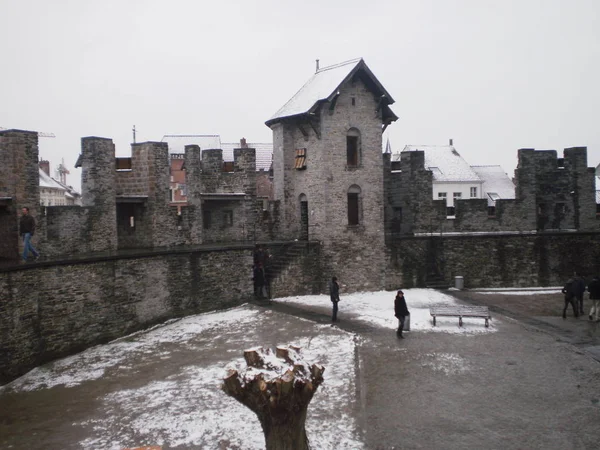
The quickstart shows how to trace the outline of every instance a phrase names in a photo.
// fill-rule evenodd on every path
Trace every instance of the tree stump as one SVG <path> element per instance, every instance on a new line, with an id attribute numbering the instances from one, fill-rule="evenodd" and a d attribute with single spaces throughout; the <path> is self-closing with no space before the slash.
<path id="1" fill-rule="evenodd" d="M 308 450 L 309 446 L 305 428 L 307 409 L 310 402 L 319 385 L 323 382 L 324 367 L 317 364 L 310 364 L 303 360 L 299 347 L 291 346 L 287 347 L 277 347 L 275 354 L 271 349 L 255 348 L 243 352 L 247 367 L 243 372 L 233 369 L 229 369 L 222 386 L 223 391 L 253 411 L 257 416 L 261 424 L 265 438 L 267 450 Z"/>

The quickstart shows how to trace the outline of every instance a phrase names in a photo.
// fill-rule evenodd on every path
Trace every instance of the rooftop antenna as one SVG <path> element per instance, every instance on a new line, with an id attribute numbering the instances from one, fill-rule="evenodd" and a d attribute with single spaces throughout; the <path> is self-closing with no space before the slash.
<path id="1" fill-rule="evenodd" d="M 132 129 L 133 135 L 133 142 L 135 145 L 136 141 L 136 128 L 134 124 Z"/>
<path id="2" fill-rule="evenodd" d="M 320 71 L 319 70 L 319 59 L 316 59 L 316 72 Z"/>

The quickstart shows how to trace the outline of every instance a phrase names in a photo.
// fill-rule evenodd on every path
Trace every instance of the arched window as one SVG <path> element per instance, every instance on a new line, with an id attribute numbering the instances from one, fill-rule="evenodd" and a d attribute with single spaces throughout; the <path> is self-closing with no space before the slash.
<path id="1" fill-rule="evenodd" d="M 361 153 L 361 144 L 360 133 L 358 129 L 354 128 L 350 128 L 347 133 L 347 167 L 358 167 L 360 163 Z"/>
<path id="2" fill-rule="evenodd" d="M 356 185 L 352 185 L 348 190 L 347 194 L 348 212 L 348 225 L 354 226 L 359 225 L 360 221 L 360 200 L 361 188 Z"/>

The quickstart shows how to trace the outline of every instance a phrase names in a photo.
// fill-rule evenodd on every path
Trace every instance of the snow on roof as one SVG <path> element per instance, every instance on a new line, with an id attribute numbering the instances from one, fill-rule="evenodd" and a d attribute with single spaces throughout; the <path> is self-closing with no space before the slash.
<path id="1" fill-rule="evenodd" d="M 43 169 L 39 169 L 39 185 L 40 187 L 57 189 L 62 190 L 66 192 L 69 190 L 58 182 L 45 173 Z"/>
<path id="2" fill-rule="evenodd" d="M 186 145 L 198 145 L 201 150 L 218 149 L 222 149 L 223 153 L 223 161 L 234 161 L 233 150 L 240 147 L 240 143 L 222 143 L 220 135 L 164 135 L 161 142 L 167 142 L 169 147 L 169 153 L 184 154 Z M 272 161 L 273 147 L 273 143 L 247 143 L 248 147 L 256 149 L 256 170 L 270 170 Z"/>
<path id="3" fill-rule="evenodd" d="M 277 119 L 307 113 L 317 102 L 328 98 L 350 74 L 353 70 L 362 60 L 362 58 L 358 58 L 352 60 L 319 69 L 290 100 L 271 117 L 268 122 Z"/>
<path id="4" fill-rule="evenodd" d="M 185 145 L 198 145 L 201 150 L 212 149 L 221 149 L 221 142 L 220 135 L 164 135 L 161 142 L 168 142 L 169 153 L 185 153 Z"/>
<path id="5" fill-rule="evenodd" d="M 487 165 L 485 166 L 470 166 L 480 177 L 484 182 L 483 187 L 483 191 L 486 195 L 485 196 L 488 200 L 488 205 L 493 206 L 496 199 L 515 199 L 515 187 L 512 181 L 504 171 L 502 167 L 498 165 Z M 495 194 L 498 196 L 492 195 L 488 194 Z"/>
<path id="6" fill-rule="evenodd" d="M 596 176 L 595 179 L 596 198 L 596 203 L 599 204 L 600 204 L 600 177 Z"/>
<path id="7" fill-rule="evenodd" d="M 428 145 L 406 145 L 403 151 L 423 151 L 425 156 L 425 167 L 433 173 L 433 182 L 481 182 L 481 178 L 473 170 L 465 160 L 460 155 L 453 146 L 449 145 L 438 146 Z M 401 153 L 397 153 L 392 156 L 392 161 L 400 161 L 401 157 Z"/>
<path id="8" fill-rule="evenodd" d="M 247 147 L 256 149 L 256 170 L 263 170 L 267 171 L 271 169 L 273 150 L 273 143 L 247 143 Z M 222 143 L 221 147 L 223 151 L 223 161 L 234 161 L 233 150 L 240 147 L 240 143 Z"/>

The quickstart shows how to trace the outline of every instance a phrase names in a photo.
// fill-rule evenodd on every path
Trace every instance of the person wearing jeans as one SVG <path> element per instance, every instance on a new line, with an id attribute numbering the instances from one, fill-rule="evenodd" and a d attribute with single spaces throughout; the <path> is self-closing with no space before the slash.
<path id="1" fill-rule="evenodd" d="M 589 292 L 589 297 L 592 303 L 591 309 L 589 311 L 589 320 L 593 320 L 598 321 L 600 314 L 600 279 L 598 276 L 594 276 L 592 280 L 587 287 L 587 289 Z"/>
<path id="2" fill-rule="evenodd" d="M 29 214 L 29 208 L 25 206 L 22 210 L 22 215 L 20 219 L 19 228 L 20 235 L 22 236 L 24 247 L 22 258 L 26 262 L 28 259 L 29 252 L 33 255 L 36 261 L 39 257 L 39 252 L 35 249 L 31 243 L 31 239 L 34 234 L 35 230 L 35 221 L 33 217 Z"/>

